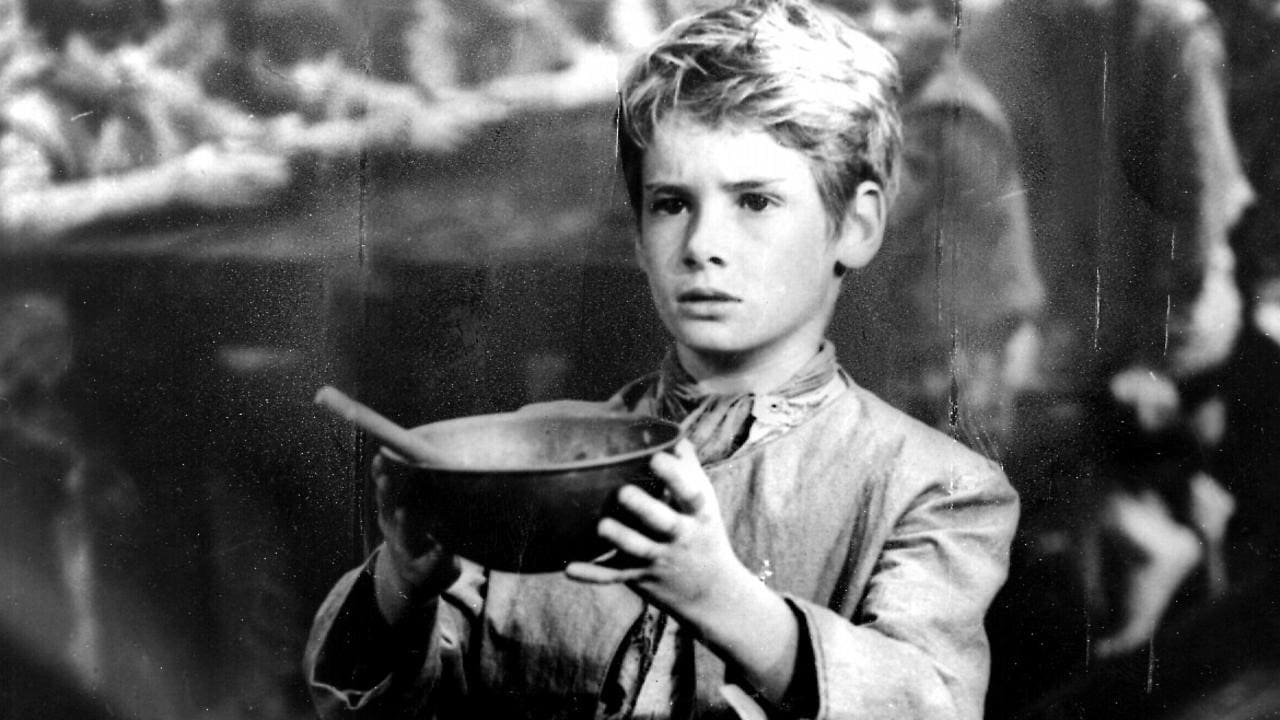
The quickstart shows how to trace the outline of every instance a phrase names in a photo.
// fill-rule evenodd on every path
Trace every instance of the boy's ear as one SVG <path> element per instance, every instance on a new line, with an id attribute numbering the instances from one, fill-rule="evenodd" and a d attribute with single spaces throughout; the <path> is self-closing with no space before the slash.
<path id="1" fill-rule="evenodd" d="M 837 259 L 840 264 L 849 269 L 861 268 L 868 264 L 878 251 L 882 243 L 888 209 L 886 196 L 880 184 L 872 181 L 863 181 L 858 185 L 846 211 L 846 215 L 838 237 Z"/>

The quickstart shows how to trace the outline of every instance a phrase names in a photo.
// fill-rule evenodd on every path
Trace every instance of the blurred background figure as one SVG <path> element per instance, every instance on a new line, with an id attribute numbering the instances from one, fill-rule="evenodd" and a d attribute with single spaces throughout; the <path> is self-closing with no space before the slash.
<path id="1" fill-rule="evenodd" d="M 999 457 L 1008 439 L 1014 395 L 1018 389 L 1017 368 L 1028 365 L 1026 344 L 1014 339 L 1026 335 L 1043 299 L 1043 288 L 1033 255 L 1031 230 L 1012 132 L 998 100 L 956 56 L 956 5 L 950 0 L 842 0 L 829 2 L 893 52 L 899 62 L 903 83 L 904 152 L 900 195 L 893 206 L 882 250 L 867 270 L 848 279 L 845 302 L 859 311 L 838 313 L 831 335 L 860 382 L 928 424 L 944 429 L 992 457 Z"/>
<path id="2" fill-rule="evenodd" d="M 181 644 L 151 625 L 154 599 L 132 584 L 129 544 L 143 539 L 147 522 L 139 512 L 137 487 L 83 427 L 65 398 L 65 381 L 74 361 L 70 316 L 61 302 L 42 294 L 20 293 L 0 300 L 0 529 L 0 577 L 4 578 L 4 600 L 0 605 L 0 703 L 10 717 L 35 717 L 64 712 L 81 717 L 107 717 L 112 707 L 136 717 L 171 715 L 182 710 L 179 691 L 158 668 L 185 663 Z"/>
<path id="3" fill-rule="evenodd" d="M 590 2 L 583 0 L 480 0 L 380 0 L 376 2 L 273 0 L 180 0 L 175 24 L 154 43 L 157 57 L 201 79 L 210 93 L 237 103 L 256 114 L 281 118 L 275 140 L 292 152 L 336 156 L 361 150 L 443 152 L 455 149 L 478 128 L 520 111 L 573 108 L 612 100 L 617 86 L 617 57 L 657 31 L 646 8 L 627 9 L 625 0 Z"/>
<path id="4" fill-rule="evenodd" d="M 1240 323 L 1234 259 L 1227 237 L 1253 199 L 1228 123 L 1224 48 L 1220 29 L 1201 0 L 1009 0 L 988 13 L 964 47 L 964 55 L 1003 102 L 1020 149 L 1039 262 L 1047 288 L 1040 383 L 1046 392 L 1069 395 L 1138 362 L 1165 369 L 1176 378 L 1189 377 L 1226 359 Z"/>
<path id="5" fill-rule="evenodd" d="M 619 53 L 624 53 L 652 30 L 642 18 L 639 31 L 616 24 L 619 1 L 589 2 L 582 0 L 482 0 L 474 3 L 463 0 L 416 0 L 421 23 L 411 48 L 415 78 L 426 85 L 442 88 L 474 88 L 516 107 L 564 108 L 612 100 L 617 92 Z M 478 53 L 467 48 L 482 48 Z"/>
<path id="6" fill-rule="evenodd" d="M 71 348 L 70 325 L 65 309 L 58 303 L 40 295 L 19 295 L 0 302 L 0 440 L 0 453 L 6 468 L 0 475 L 0 526 L 5 527 L 0 555 L 9 600 L 0 606 L 0 634 L 23 646 L 40 660 L 69 674 L 86 687 L 96 684 L 101 671 L 100 632 L 86 572 L 92 567 L 84 522 L 89 506 L 84 480 L 85 456 L 57 392 L 69 367 Z"/>
<path id="7" fill-rule="evenodd" d="M 1231 124 L 1246 174 L 1258 194 L 1258 201 L 1249 209 L 1231 236 L 1239 260 L 1238 277 L 1244 296 L 1245 320 L 1241 337 L 1228 364 L 1191 389 L 1201 395 L 1206 417 L 1221 436 L 1214 458 L 1215 471 L 1239 501 L 1228 544 L 1231 562 L 1242 578 L 1265 578 L 1264 583 L 1273 587 L 1280 578 L 1276 571 L 1280 554 L 1280 460 L 1275 439 L 1280 431 L 1280 112 L 1280 55 L 1280 4 L 1272 0 L 1211 0 L 1210 4 L 1224 29 L 1227 49 Z"/>
<path id="8" fill-rule="evenodd" d="M 46 558 L 56 573 L 41 593 L 30 590 L 50 578 L 20 569 L 12 578 L 29 594 L 15 611 L 25 616 L 15 643 L 36 666 L 73 668 L 68 688 L 97 710 L 114 705 L 138 716 L 174 716 L 210 699 L 208 673 L 216 647 L 212 540 L 195 487 L 197 474 L 173 462 L 174 478 L 145 477 L 137 484 L 116 466 L 140 467 L 137 457 L 116 442 L 124 437 L 147 445 L 140 453 L 153 458 L 174 457 L 165 440 L 180 444 L 187 438 L 172 420 L 161 431 L 136 415 L 99 427 L 65 401 L 67 378 L 97 394 L 112 386 L 110 378 L 84 376 L 69 349 L 84 342 L 76 323 L 103 310 L 83 297 L 66 296 L 66 279 L 30 271 L 3 289 L 6 370 L 17 369 L 6 381 L 4 430 L 18 445 L 7 454 L 3 483 L 16 494 L 5 512 L 31 511 L 6 549 L 28 550 L 27 559 Z M 158 66 L 143 44 L 165 25 L 165 7 L 157 0 L 32 1 L 9 6 L 0 69 L 0 250 L 21 257 L 73 239 L 92 241 L 113 237 L 113 227 L 187 212 L 197 218 L 264 206 L 281 196 L 292 176 L 288 159 L 273 147 L 266 127 L 232 105 L 208 98 L 193 80 Z M 190 410 L 168 396 L 163 379 L 151 376 L 149 409 L 172 406 L 175 418 Z M 130 347 L 110 359 L 114 369 L 141 367 L 142 347 Z M 12 685 L 25 695 L 31 680 L 20 670 Z M 41 491 L 48 500 L 45 506 L 19 501 Z M 183 362 L 182 352 L 164 347 L 171 361 Z M 48 643 L 65 629 L 70 640 Z"/>
<path id="9" fill-rule="evenodd" d="M 1186 388 L 1228 361 L 1243 321 L 1231 233 L 1255 199 L 1229 126 L 1225 46 L 1220 27 L 1201 0 L 1006 0 L 977 21 L 962 53 L 1005 105 L 1018 146 L 1047 303 L 1038 327 L 1042 349 L 1031 387 L 1019 400 L 1018 433 L 1008 456 L 1010 473 L 1024 498 L 1023 541 L 1007 591 L 1010 616 L 996 619 L 1022 638 L 999 638 L 992 705 L 999 715 L 1056 686 L 1088 676 L 1088 656 L 1111 657 L 1147 649 L 1179 596 L 1199 607 L 1224 590 L 1223 535 L 1236 503 L 1207 465 L 1215 438 L 1190 431 L 1200 401 Z M 1023 654 L 1033 645 L 1064 648 L 1055 662 Z M 1152 407 L 1166 409 L 1159 423 L 1137 422 Z M 1208 574 L 1210 582 L 1186 584 Z"/>
<path id="10" fill-rule="evenodd" d="M 19 11 L 28 34 L 10 39 L 0 74 L 0 227 L 6 238 L 36 242 L 104 221 L 119 220 L 180 206 L 208 209 L 251 206 L 264 202 L 286 185 L 291 174 L 285 158 L 262 146 L 262 129 L 247 116 L 206 98 L 190 81 L 154 67 L 139 43 L 163 24 L 164 10 L 160 0 L 114 0 L 110 2 L 51 1 L 22 3 Z"/>
<path id="11" fill-rule="evenodd" d="M 1095 630 L 1090 650 L 1102 659 L 1136 651 L 1152 641 L 1171 602 L 1198 567 L 1203 587 L 1193 594 L 1212 599 L 1222 598 L 1228 585 L 1225 551 L 1226 527 L 1236 510 L 1236 499 L 1209 473 L 1208 458 L 1212 439 L 1195 434 L 1194 420 L 1174 382 L 1145 368 L 1135 367 L 1112 376 L 1105 399 L 1097 405 L 1092 424 L 1098 436 L 1093 480 L 1100 505 L 1095 517 L 1085 519 L 1081 541 L 1082 584 Z"/>
<path id="12" fill-rule="evenodd" d="M 455 148 L 476 128 L 505 116 L 504 106 L 478 94 L 458 92 L 444 98 L 440 87 L 423 84 L 414 72 L 411 43 L 425 32 L 424 20 L 409 0 L 358 3 L 344 0 L 317 2 L 249 0 L 183 0 L 178 4 L 177 21 L 153 43 L 158 57 L 192 77 L 200 79 L 209 93 L 234 103 L 257 116 L 274 118 L 273 140 L 288 154 L 331 159 L 349 157 L 360 152 L 446 152 Z"/>

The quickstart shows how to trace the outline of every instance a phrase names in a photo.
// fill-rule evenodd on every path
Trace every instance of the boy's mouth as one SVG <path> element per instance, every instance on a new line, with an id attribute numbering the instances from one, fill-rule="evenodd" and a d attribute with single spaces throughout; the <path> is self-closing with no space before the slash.
<path id="1" fill-rule="evenodd" d="M 741 298 L 717 290 L 702 288 L 697 288 L 682 292 L 677 296 L 677 300 L 682 303 L 721 302 L 741 302 Z"/>

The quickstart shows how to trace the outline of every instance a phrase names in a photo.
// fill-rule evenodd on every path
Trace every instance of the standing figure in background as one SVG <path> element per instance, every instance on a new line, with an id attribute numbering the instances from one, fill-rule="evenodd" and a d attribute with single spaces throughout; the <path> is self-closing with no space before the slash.
<path id="1" fill-rule="evenodd" d="M 1028 196 L 1039 264 L 1047 289 L 1042 331 L 1044 344 L 1039 382 L 1043 391 L 1068 396 L 1104 386 L 1110 376 L 1132 365 L 1146 365 L 1180 380 L 1212 367 L 1228 356 L 1240 322 L 1234 258 L 1227 238 L 1254 197 L 1228 126 L 1223 44 L 1219 28 L 1201 0 L 1010 0 L 994 9 L 972 32 L 963 55 L 1001 101 L 1012 122 Z"/>
<path id="2" fill-rule="evenodd" d="M 15 293 L 0 299 L 0 578 L 4 578 L 4 601 L 0 605 L 0 703 L 9 717 L 69 716 L 95 718 L 124 714 L 134 717 L 172 717 L 181 712 L 178 700 L 182 692 L 163 667 L 185 661 L 183 649 L 156 636 L 147 602 L 154 599 L 132 582 L 123 559 L 155 521 L 154 514 L 140 513 L 137 484 L 115 464 L 113 455 L 103 451 L 67 402 L 66 381 L 74 364 L 71 317 L 62 301 L 37 293 Z"/>
<path id="3" fill-rule="evenodd" d="M 952 0 L 832 0 L 827 3 L 845 12 L 897 57 L 903 77 L 904 159 L 900 195 L 891 211 L 883 252 L 864 272 L 853 275 L 832 333 L 863 375 L 858 379 L 913 416 L 946 431 L 995 458 L 1008 438 L 1018 370 L 1027 364 L 1025 343 L 1012 342 L 1025 335 L 1043 300 L 1043 288 L 1033 255 L 1032 236 L 1013 134 L 997 99 L 958 59 L 953 42 L 956 9 Z"/>
<path id="4" fill-rule="evenodd" d="M 1071 658 L 1132 653 L 1148 645 L 1172 599 L 1214 553 L 1203 551 L 1198 540 L 1219 545 L 1233 502 L 1217 482 L 1193 465 L 1165 473 L 1160 462 L 1134 462 L 1104 438 L 1122 436 L 1129 429 L 1108 425 L 1152 407 L 1172 408 L 1173 425 L 1137 426 L 1157 448 L 1160 434 L 1187 421 L 1181 386 L 1227 359 L 1239 330 L 1241 304 L 1229 234 L 1253 199 L 1228 124 L 1221 30 L 1201 0 L 1008 0 L 980 20 L 964 47 L 965 57 L 1003 103 L 1017 140 L 1047 300 L 1039 327 L 1042 344 L 1033 389 L 1023 400 L 1008 468 L 1028 501 L 1023 557 L 1016 557 L 1003 620 L 1022 648 L 1037 643 L 1066 647 L 1061 664 L 1031 658 L 1022 674 L 1001 679 L 999 703 L 1014 703 L 1087 669 Z M 1110 555 L 1111 568 L 1092 569 L 1088 538 L 1104 538 L 1127 551 Z M 1053 582 L 1022 583 L 1025 575 L 1051 567 Z M 1096 577 L 1112 578 L 1105 594 L 1090 591 Z M 1081 624 L 1076 609 L 1091 612 L 1092 623 Z M 1023 612 L 1037 619 L 1035 626 L 1017 617 Z M 997 663 L 996 676 L 1011 672 Z"/>
<path id="5" fill-rule="evenodd" d="M 40 356 L 29 347 L 5 348 L 6 439 L 18 437 L 20 452 L 4 452 L 25 493 L 36 487 L 29 476 L 57 486 L 59 513 L 49 554 L 57 557 L 67 592 L 52 584 L 27 598 L 38 611 L 70 605 L 72 687 L 90 690 L 101 703 L 133 717 L 176 717 L 212 703 L 216 626 L 212 540 L 193 477 L 207 469 L 183 453 L 206 436 L 187 422 L 152 423 L 154 414 L 188 419 L 194 411 L 148 362 L 147 348 L 115 347 L 103 355 L 105 373 L 86 372 L 84 355 L 68 369 L 71 345 L 94 346 L 84 338 L 100 329 L 85 321 L 111 305 L 111 298 L 64 298 L 79 292 L 78 279 L 41 274 L 43 259 L 63 245 L 113 237 L 115 223 L 155 219 L 168 212 L 227 212 L 269 204 L 292 180 L 288 159 L 271 149 L 267 129 L 244 112 L 208 98 L 194 81 L 156 65 L 144 45 L 166 22 L 165 4 L 156 0 L 27 0 L 11 5 L 0 60 L 0 252 L 19 258 L 2 277 L 5 338 L 56 338 L 68 348 L 41 371 L 53 376 L 36 402 L 17 403 L 7 363 L 28 364 Z M 163 347 L 163 364 L 195 374 L 203 369 L 183 347 Z M 88 445 L 111 447 L 109 463 L 89 463 Z M 59 323 L 32 331 L 40 307 Z M 27 627 L 61 628 L 48 614 Z M 110 406 L 109 423 L 92 417 L 99 404 Z M 97 472 L 100 465 L 122 468 L 119 476 Z M 65 394 L 84 403 L 59 402 Z M 101 275 L 123 272 L 118 264 Z"/>
<path id="6" fill-rule="evenodd" d="M 102 679 L 101 626 L 94 600 L 92 549 L 86 519 L 90 504 L 85 485 L 87 457 L 59 395 L 70 364 L 71 332 L 66 309 L 56 300 L 33 294 L 21 294 L 0 300 L 0 528 L 0 577 L 5 578 L 5 602 L 0 604 L 0 637 L 74 678 L 73 684 L 87 691 Z M 16 679 L 8 679 L 0 698 L 6 708 L 17 704 L 8 695 Z"/>
<path id="7" fill-rule="evenodd" d="M 1248 177 L 1259 198 L 1232 233 L 1232 243 L 1239 260 L 1238 276 L 1246 311 L 1242 335 L 1229 362 L 1196 388 L 1220 420 L 1221 441 L 1214 458 L 1215 471 L 1240 501 L 1229 535 L 1234 574 L 1250 580 L 1266 578 L 1274 587 L 1280 553 L 1280 527 L 1274 519 L 1280 514 L 1280 456 L 1275 442 L 1280 433 L 1280 114 L 1280 54 L 1280 3 L 1275 0 L 1210 0 L 1209 4 L 1224 28 L 1230 80 L 1229 101 L 1232 127 Z"/>

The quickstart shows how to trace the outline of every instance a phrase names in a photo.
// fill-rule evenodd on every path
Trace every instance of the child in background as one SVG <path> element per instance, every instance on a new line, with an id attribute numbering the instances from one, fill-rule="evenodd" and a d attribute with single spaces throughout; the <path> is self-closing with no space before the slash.
<path id="1" fill-rule="evenodd" d="M 1014 338 L 1025 339 L 1045 294 L 1032 254 L 1032 239 L 1016 149 L 1004 112 L 990 91 L 958 61 L 951 38 L 956 22 L 953 0 L 830 0 L 826 3 L 847 13 L 860 27 L 894 54 L 902 72 L 904 153 L 900 195 L 889 217 L 884 251 L 867 269 L 847 301 L 848 311 L 837 313 L 833 335 L 871 388 L 922 421 L 945 429 L 984 453 L 998 457 L 1010 429 L 1013 396 L 1018 387 L 1017 369 L 1029 363 L 1027 343 L 1010 343 Z"/>
<path id="2" fill-rule="evenodd" d="M 1007 571 L 1008 551 L 1017 518 L 1017 498 L 997 466 L 858 387 L 836 362 L 834 345 L 823 338 L 843 283 L 877 253 L 896 182 L 899 141 L 894 60 L 868 37 L 799 0 L 753 0 L 676 23 L 632 68 L 620 91 L 620 160 L 639 228 L 635 251 L 674 346 L 659 370 L 583 411 L 629 411 L 680 420 L 699 408 L 687 441 L 653 459 L 652 470 L 669 488 L 669 505 L 629 486 L 618 493 L 618 512 L 601 520 L 598 529 L 626 561 L 612 564 L 572 563 L 563 573 L 523 575 L 492 571 L 452 556 L 417 525 L 389 476 L 375 472 L 384 542 L 364 565 L 343 576 L 317 615 L 305 665 L 321 717 L 714 717 L 770 710 L 800 717 L 980 718 L 990 662 L 983 618 Z"/>
<path id="3" fill-rule="evenodd" d="M 93 704 L 100 696 L 115 691 L 134 691 L 129 710 L 142 710 L 142 701 L 155 699 L 154 683 L 138 692 L 138 671 L 145 663 L 136 648 L 136 616 L 109 616 L 110 600 L 105 581 L 116 579 L 119 557 L 114 551 L 124 536 L 137 541 L 136 487 L 95 444 L 67 405 L 65 384 L 73 364 L 71 320 L 64 304 L 39 293 L 17 293 L 0 299 L 0 573 L 5 579 L 5 602 L 0 604 L 0 665 L 6 678 L 0 691 L 0 705 L 17 718 L 26 707 L 39 715 L 51 700 L 31 701 L 32 675 L 21 663 L 30 662 L 62 676 L 68 696 L 51 702 L 82 703 L 78 711 L 105 718 L 103 706 Z"/>

